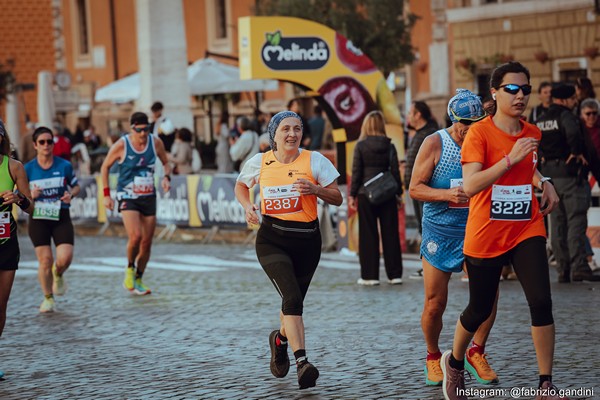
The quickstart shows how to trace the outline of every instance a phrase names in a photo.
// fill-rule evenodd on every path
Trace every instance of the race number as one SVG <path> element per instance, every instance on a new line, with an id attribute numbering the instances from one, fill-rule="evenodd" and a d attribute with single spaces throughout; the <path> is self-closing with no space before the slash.
<path id="1" fill-rule="evenodd" d="M 143 195 L 149 195 L 154 193 L 154 181 L 153 177 L 143 177 L 135 176 L 133 184 L 133 193 L 138 196 Z"/>
<path id="2" fill-rule="evenodd" d="M 513 185 L 509 186 L 501 185 L 493 185 L 492 189 L 491 204 L 490 219 L 495 220 L 530 220 L 532 213 L 531 209 L 532 197 L 532 185 Z"/>
<path id="3" fill-rule="evenodd" d="M 462 203 L 449 202 L 449 208 L 468 208 L 469 206 L 469 201 Z M 450 188 L 458 187 L 462 187 L 463 185 L 463 179 L 461 178 L 459 179 L 450 179 Z"/>
<path id="4" fill-rule="evenodd" d="M 271 186 L 263 187 L 262 198 L 264 202 L 265 210 L 265 214 L 270 215 L 287 214 L 299 212 L 302 210 L 301 201 L 299 192 L 293 189 L 293 185 L 283 185 L 281 186 Z"/>
<path id="5" fill-rule="evenodd" d="M 61 202 L 62 201 L 59 200 L 52 202 L 36 201 L 34 204 L 34 211 L 32 217 L 34 219 L 41 219 L 54 221 L 58 221 L 60 217 Z"/>
<path id="6" fill-rule="evenodd" d="M 10 228 L 10 212 L 0 212 L 0 239 L 6 239 L 10 238 L 11 233 Z"/>

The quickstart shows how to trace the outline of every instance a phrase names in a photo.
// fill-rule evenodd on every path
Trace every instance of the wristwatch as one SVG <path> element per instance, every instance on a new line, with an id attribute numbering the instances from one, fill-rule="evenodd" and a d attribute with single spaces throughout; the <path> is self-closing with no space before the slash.
<path id="1" fill-rule="evenodd" d="M 548 181 L 549 182 L 553 185 L 552 180 L 550 177 L 543 177 L 539 180 L 538 184 L 538 188 L 541 190 L 543 190 L 543 183 Z"/>

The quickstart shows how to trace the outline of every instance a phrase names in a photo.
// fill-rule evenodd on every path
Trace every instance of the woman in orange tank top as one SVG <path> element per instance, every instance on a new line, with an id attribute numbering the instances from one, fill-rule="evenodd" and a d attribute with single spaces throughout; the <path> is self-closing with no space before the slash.
<path id="1" fill-rule="evenodd" d="M 320 372 L 307 360 L 304 340 L 303 301 L 319 262 L 321 251 L 321 239 L 317 214 L 317 198 L 337 206 L 343 202 L 336 180 L 339 174 L 331 162 L 318 152 L 299 149 L 302 140 L 303 126 L 299 115 L 290 111 L 283 111 L 272 117 L 267 129 L 272 150 L 265 153 L 259 153 L 246 162 L 237 180 L 235 191 L 236 197 L 245 210 L 246 221 L 250 224 L 259 224 L 258 206 L 251 201 L 249 189 L 259 182 L 262 220 L 256 238 L 256 249 L 258 260 L 282 299 L 280 313 L 281 329 L 272 331 L 269 337 L 271 354 L 270 369 L 275 378 L 283 378 L 288 374 L 290 364 L 287 349 L 288 339 L 295 356 L 299 388 L 303 389 L 315 386 Z"/>
<path id="2" fill-rule="evenodd" d="M 443 354 L 441 362 L 444 375 L 443 390 L 446 399 L 466 400 L 464 389 L 464 357 L 466 349 L 476 330 L 492 311 L 503 265 L 512 264 L 523 289 L 529 305 L 532 324 L 531 330 L 538 363 L 540 388 L 547 389 L 553 387 L 551 380 L 554 348 L 554 328 L 548 264 L 546 254 L 546 234 L 543 218 L 558 205 L 558 197 L 551 182 L 537 171 L 537 149 L 542 134 L 536 127 L 522 120 L 531 91 L 529 70 L 517 62 L 510 62 L 496 68 L 492 74 L 490 91 L 496 103 L 496 113 L 471 127 L 462 147 L 463 181 L 465 193 L 471 198 L 464 245 L 465 260 L 469 278 L 469 303 L 458 320 L 452 349 Z M 534 187 L 543 191 L 539 205 L 534 193 Z M 549 400 L 560 398 L 556 395 L 542 397 Z"/>

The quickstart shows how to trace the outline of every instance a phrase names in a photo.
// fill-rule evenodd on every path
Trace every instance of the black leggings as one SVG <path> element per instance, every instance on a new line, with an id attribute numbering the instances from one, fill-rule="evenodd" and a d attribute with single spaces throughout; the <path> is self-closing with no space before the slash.
<path id="1" fill-rule="evenodd" d="M 290 315 L 301 316 L 303 312 L 303 302 L 320 259 L 321 251 L 321 236 L 317 220 L 310 223 L 291 222 L 279 220 L 265 216 L 256 237 L 256 251 L 260 264 L 282 298 L 282 311 L 284 315 Z"/>
<path id="2" fill-rule="evenodd" d="M 550 288 L 549 271 L 546 253 L 546 239 L 542 237 L 534 237 L 525 240 L 512 249 L 498 257 L 483 259 L 466 256 L 466 265 L 469 278 L 469 304 L 460 316 L 461 325 L 468 331 L 474 333 L 479 327 L 491 314 L 499 284 L 502 267 L 511 263 L 522 287 L 530 309 L 532 326 L 545 326 L 553 324 L 552 305 Z"/>

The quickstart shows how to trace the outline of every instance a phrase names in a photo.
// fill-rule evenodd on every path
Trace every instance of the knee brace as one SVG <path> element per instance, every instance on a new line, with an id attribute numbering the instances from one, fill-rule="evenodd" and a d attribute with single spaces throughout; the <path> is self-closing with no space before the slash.
<path id="1" fill-rule="evenodd" d="M 476 332 L 480 325 L 491 315 L 492 309 L 486 310 L 481 309 L 475 310 L 470 303 L 460 316 L 460 321 L 463 326 L 468 332 L 472 333 Z"/>

